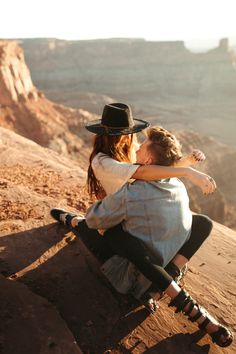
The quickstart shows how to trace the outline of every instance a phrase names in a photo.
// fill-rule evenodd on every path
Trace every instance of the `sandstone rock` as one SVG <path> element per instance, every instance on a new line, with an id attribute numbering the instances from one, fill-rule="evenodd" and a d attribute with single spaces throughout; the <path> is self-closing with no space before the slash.
<path id="1" fill-rule="evenodd" d="M 203 134 L 209 134 L 226 144 L 236 147 L 235 134 L 235 118 L 236 102 L 235 98 L 236 86 L 236 54 L 228 48 L 227 39 L 222 39 L 217 47 L 204 53 L 193 53 L 186 48 L 183 41 L 152 42 L 138 39 L 119 39 L 88 41 L 69 41 L 44 39 L 32 40 L 24 39 L 20 44 L 24 49 L 28 64 L 34 81 L 40 89 L 44 91 L 48 97 L 54 101 L 77 108 L 82 107 L 100 115 L 104 98 L 112 97 L 114 101 L 122 99 L 131 104 L 137 117 L 151 119 L 152 123 L 160 123 L 166 126 L 166 122 L 179 125 L 182 129 L 187 127 Z M 52 41 L 54 50 L 49 48 Z"/>
<path id="2" fill-rule="evenodd" d="M 22 49 L 14 42 L 0 41 L 0 100 L 0 104 L 6 105 L 10 105 L 15 102 L 22 101 L 26 101 L 29 94 L 30 94 L 37 98 L 37 92 L 32 82 L 29 71 L 25 63 Z"/>
<path id="3" fill-rule="evenodd" d="M 72 211 L 85 210 L 89 203 L 79 182 L 83 180 L 79 162 L 75 162 L 20 136 L 9 130 L 0 128 L 0 187 L 1 197 L 0 222 L 0 273 L 15 280 L 10 280 L 0 277 L 0 334 L 1 351 L 5 354 L 45 354 L 50 353 L 70 354 L 79 352 L 74 342 L 73 336 L 83 352 L 100 354 L 104 353 L 120 354 L 125 352 L 161 354 L 165 353 L 198 354 L 222 354 L 222 349 L 213 344 L 208 336 L 203 336 L 197 331 L 197 327 L 180 314 L 174 314 L 173 308 L 167 308 L 168 300 L 164 297 L 160 303 L 160 308 L 155 315 L 151 315 L 132 299 L 119 295 L 112 289 L 99 272 L 99 264 L 78 238 L 73 237 L 68 229 L 55 223 L 49 215 L 50 208 L 54 206 L 64 207 Z M 185 286 L 191 295 L 195 298 L 215 316 L 235 330 L 236 316 L 234 309 L 235 305 L 235 273 L 234 250 L 236 241 L 235 232 L 215 222 L 212 234 L 198 253 L 190 262 L 190 271 L 185 280 Z M 235 354 L 236 346 L 232 346 L 223 350 L 225 354 Z"/>
<path id="4" fill-rule="evenodd" d="M 5 354 L 40 354 L 42 353 L 47 354 L 51 353 L 66 354 L 70 353 L 77 354 L 82 354 L 82 353 L 73 336 L 66 324 L 59 315 L 55 308 L 46 300 L 34 294 L 24 285 L 6 279 L 0 274 L 0 284 L 1 288 L 0 297 L 0 309 L 1 313 L 0 330 L 1 334 L 0 341 L 0 351 Z"/>
<path id="5" fill-rule="evenodd" d="M 44 146 L 50 147 L 60 153 L 73 155 L 76 156 L 83 146 L 81 157 L 81 164 L 87 153 L 88 147 L 83 145 L 86 139 L 86 132 L 83 125 L 88 121 L 96 117 L 87 111 L 62 107 L 51 102 L 46 99 L 44 94 L 36 89 L 32 83 L 29 71 L 25 63 L 22 49 L 14 42 L 4 41 L 0 41 L 0 124 L 5 127 L 14 131 Z"/>

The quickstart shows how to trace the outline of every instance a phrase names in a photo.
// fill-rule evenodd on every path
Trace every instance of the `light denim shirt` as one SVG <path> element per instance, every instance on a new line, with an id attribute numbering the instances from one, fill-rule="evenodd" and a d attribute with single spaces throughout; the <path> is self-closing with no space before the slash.
<path id="1" fill-rule="evenodd" d="M 183 183 L 176 178 L 148 182 L 137 180 L 131 184 L 126 184 L 117 192 L 96 203 L 88 209 L 86 216 L 86 221 L 89 228 L 98 229 L 108 229 L 122 222 L 124 230 L 142 240 L 157 260 L 158 264 L 165 267 L 188 239 L 190 235 L 192 220 L 192 215 L 189 206 L 189 200 L 186 189 Z"/>

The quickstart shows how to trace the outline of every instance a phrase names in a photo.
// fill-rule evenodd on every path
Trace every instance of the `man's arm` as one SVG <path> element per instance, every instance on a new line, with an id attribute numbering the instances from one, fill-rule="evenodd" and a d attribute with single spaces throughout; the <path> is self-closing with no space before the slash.
<path id="1" fill-rule="evenodd" d="M 88 210 L 86 214 L 86 222 L 89 228 L 94 229 L 105 229 L 110 228 L 118 224 L 123 221 L 126 217 L 126 186 L 125 186 L 117 192 L 113 194 L 108 196 L 102 200 L 97 202 L 91 206 Z"/>

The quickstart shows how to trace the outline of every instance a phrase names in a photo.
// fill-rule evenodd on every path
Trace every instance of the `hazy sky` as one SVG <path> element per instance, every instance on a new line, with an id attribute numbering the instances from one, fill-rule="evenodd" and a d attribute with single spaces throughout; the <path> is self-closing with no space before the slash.
<path id="1" fill-rule="evenodd" d="M 3 0 L 0 4 L 0 38 L 54 37 L 65 39 L 86 39 L 120 37 L 139 37 L 152 40 L 203 40 L 217 40 L 223 37 L 227 37 L 236 44 L 236 0 L 117 0 L 43 0 L 37 1 L 29 0 Z"/>

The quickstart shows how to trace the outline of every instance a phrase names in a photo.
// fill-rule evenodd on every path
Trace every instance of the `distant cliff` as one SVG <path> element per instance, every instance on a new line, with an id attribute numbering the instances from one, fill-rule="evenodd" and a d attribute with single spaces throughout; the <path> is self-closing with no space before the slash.
<path id="1" fill-rule="evenodd" d="M 43 146 L 49 147 L 57 151 L 65 154 L 76 155 L 84 144 L 86 135 L 84 125 L 88 120 L 95 119 L 94 115 L 84 110 L 67 108 L 49 101 L 42 92 L 35 87 L 32 82 L 30 72 L 25 62 L 23 51 L 16 42 L 10 41 L 0 41 L 0 125 L 4 127 L 12 130 L 23 136 L 36 142 Z M 80 156 L 82 164 L 83 156 L 87 163 L 86 147 L 84 146 L 83 151 Z"/>
<path id="2" fill-rule="evenodd" d="M 14 42 L 6 42 L 0 41 L 0 105 L 10 105 L 17 102 L 24 101 L 28 99 L 32 99 L 37 100 L 38 96 L 38 92 L 33 85 L 30 75 L 29 71 L 25 63 L 24 58 L 23 50 Z"/>
<path id="3" fill-rule="evenodd" d="M 152 42 L 137 40 L 107 40 L 85 41 L 65 41 L 53 39 L 33 39 L 19 41 L 25 52 L 27 62 L 29 66 L 34 80 L 41 89 L 46 90 L 56 89 L 56 86 L 72 91 L 77 90 L 81 92 L 89 91 L 112 96 L 125 96 L 129 100 L 143 101 L 149 95 L 157 100 L 182 97 L 193 99 L 197 97 L 205 100 L 212 95 L 233 95 L 232 89 L 236 89 L 236 71 L 234 70 L 235 54 L 229 50 L 227 39 L 221 40 L 218 47 L 204 54 L 195 54 L 186 49 L 183 42 Z"/>
<path id="4" fill-rule="evenodd" d="M 236 84 L 235 53 L 229 49 L 227 39 L 221 40 L 218 47 L 207 52 L 195 54 L 186 49 L 183 42 L 152 42 L 141 40 L 121 39 L 82 41 L 65 41 L 53 39 L 33 39 L 18 41 L 24 49 L 27 63 L 30 68 L 34 83 L 53 100 L 73 107 L 81 107 L 99 114 L 107 96 L 119 101 L 124 101 L 130 103 L 138 114 L 147 117 L 153 117 L 153 122 L 164 122 L 177 123 L 182 127 L 193 129 L 205 134 L 212 135 L 221 141 L 236 147 L 235 136 L 234 138 L 236 102 L 235 98 Z"/>

